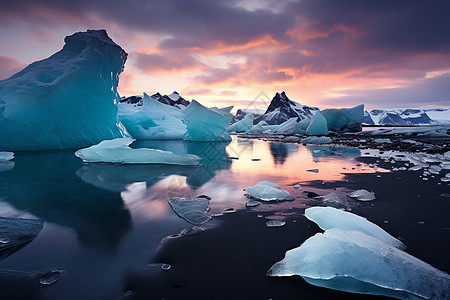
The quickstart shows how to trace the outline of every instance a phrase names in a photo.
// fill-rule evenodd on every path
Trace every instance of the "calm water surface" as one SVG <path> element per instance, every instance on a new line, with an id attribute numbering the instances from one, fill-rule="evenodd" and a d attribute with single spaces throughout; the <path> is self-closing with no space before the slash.
<path id="1" fill-rule="evenodd" d="M 169 197 L 177 196 L 190 197 L 205 194 L 211 197 L 211 213 L 219 214 L 229 207 L 244 211 L 247 200 L 242 189 L 263 180 L 269 180 L 288 190 L 295 198 L 304 192 L 292 189 L 295 183 L 306 184 L 314 180 L 328 181 L 343 180 L 343 172 L 374 172 L 374 170 L 359 164 L 353 159 L 362 155 L 358 149 L 329 146 L 307 146 L 233 138 L 232 143 L 201 143 L 177 141 L 147 141 L 135 143 L 133 147 L 153 147 L 180 153 L 193 153 L 202 157 L 204 166 L 200 167 L 187 167 L 160 165 L 142 165 L 130 166 L 106 164 L 83 164 L 72 151 L 62 152 L 16 153 L 13 167 L 0 172 L 0 216 L 7 217 L 39 218 L 45 221 L 45 227 L 35 240 L 10 256 L 0 261 L 0 270 L 22 271 L 26 272 L 52 268 L 64 268 L 68 272 L 54 285 L 46 288 L 34 287 L 33 294 L 48 299 L 117 299 L 123 296 L 123 277 L 127 270 L 148 271 L 150 261 L 157 251 L 162 239 L 192 226 L 174 213 L 167 202 Z M 291 207 L 304 207 L 308 204 L 300 199 L 288 203 L 255 208 L 265 212 L 274 211 L 267 218 L 283 218 L 283 213 Z M 213 218 L 204 229 L 221 225 L 221 218 Z M 308 169 L 319 169 L 318 173 L 309 172 Z M 388 171 L 380 168 L 378 172 Z"/>

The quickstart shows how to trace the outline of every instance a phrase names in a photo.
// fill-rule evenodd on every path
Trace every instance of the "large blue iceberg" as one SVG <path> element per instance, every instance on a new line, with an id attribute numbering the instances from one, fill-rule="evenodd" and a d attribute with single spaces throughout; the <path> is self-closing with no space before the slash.
<path id="1" fill-rule="evenodd" d="M 86 147 L 106 139 L 111 139 L 124 136 L 124 132 L 117 119 L 117 106 L 115 101 L 119 99 L 117 91 L 119 76 L 123 69 L 128 54 L 110 39 L 105 30 L 89 30 L 85 32 L 79 32 L 65 38 L 65 44 L 63 49 L 46 59 L 32 63 L 24 69 L 7 79 L 0 81 L 0 146 L 0 150 L 36 150 L 74 148 Z"/>
<path id="2" fill-rule="evenodd" d="M 254 115 L 253 113 L 249 113 L 242 119 L 231 125 L 227 128 L 227 132 L 245 132 L 253 127 Z"/>
<path id="3" fill-rule="evenodd" d="M 352 108 L 332 109 L 326 109 L 321 111 L 321 113 L 327 122 L 328 130 L 333 131 L 349 131 L 354 132 L 362 130 L 362 122 L 364 114 L 364 105 L 361 104 Z"/>

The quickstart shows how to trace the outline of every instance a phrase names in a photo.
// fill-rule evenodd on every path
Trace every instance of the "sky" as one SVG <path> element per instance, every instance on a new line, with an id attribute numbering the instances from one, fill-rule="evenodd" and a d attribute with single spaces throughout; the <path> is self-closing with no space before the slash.
<path id="1" fill-rule="evenodd" d="M 265 108 L 275 93 L 285 91 L 289 98 L 300 103 L 321 108 L 348 107 L 365 103 L 366 109 L 408 107 L 450 107 L 450 1 L 446 0 L 233 0 L 157 0 L 75 0 L 71 1 L 51 0 L 14 0 L 3 4 L 0 13 L 0 80 L 7 78 L 34 61 L 48 57 L 62 48 L 65 36 L 89 29 L 106 29 L 110 37 L 129 54 L 124 71 L 120 76 L 119 89 L 120 96 L 138 95 L 144 92 L 169 94 L 176 90 L 186 99 L 195 99 L 207 105 L 234 105 L 239 108 Z"/>

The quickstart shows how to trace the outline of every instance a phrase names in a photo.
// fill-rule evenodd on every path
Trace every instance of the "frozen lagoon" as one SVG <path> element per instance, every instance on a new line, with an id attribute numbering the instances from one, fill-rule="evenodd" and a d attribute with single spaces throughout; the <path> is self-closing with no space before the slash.
<path id="1" fill-rule="evenodd" d="M 310 286 L 299 277 L 282 279 L 265 277 L 266 271 L 290 250 L 321 230 L 303 216 L 304 209 L 321 202 L 307 197 L 305 190 L 324 195 L 333 192 L 346 196 L 349 192 L 363 188 L 376 193 L 377 199 L 372 202 L 356 202 L 351 211 L 365 217 L 405 243 L 408 253 L 444 271 L 450 271 L 448 251 L 449 235 L 449 187 L 436 176 L 425 181 L 413 171 L 390 171 L 394 165 L 399 169 L 404 163 L 366 157 L 365 150 L 327 145 L 300 145 L 233 138 L 231 144 L 172 141 L 146 141 L 135 143 L 131 147 L 157 147 L 179 154 L 188 153 L 200 156 L 204 165 L 200 167 L 151 165 L 130 166 L 107 164 L 84 164 L 70 152 L 15 152 L 14 168 L 0 173 L 0 215 L 4 217 L 38 218 L 45 221 L 44 228 L 34 241 L 0 261 L 0 270 L 31 271 L 63 268 L 68 272 L 54 285 L 44 289 L 26 278 L 0 271 L 0 288 L 7 296 L 28 299 L 160 299 L 164 297 L 180 299 L 198 298 L 207 299 L 213 295 L 225 299 L 296 299 L 303 297 L 310 299 L 381 299 L 374 296 L 349 294 Z M 211 196 L 210 211 L 213 217 L 203 228 L 194 227 L 174 213 L 167 201 L 171 197 L 192 198 L 203 194 Z M 248 209 L 243 189 L 265 180 L 271 181 L 289 192 L 296 200 L 280 203 L 265 203 Z M 267 220 L 285 220 L 287 225 L 279 228 L 266 228 Z M 236 208 L 236 213 L 222 214 L 227 208 Z M 162 270 L 162 264 L 171 264 L 169 271 Z M 296 183 L 301 183 L 302 190 L 293 189 Z M 310 169 L 319 169 L 318 173 L 306 172 Z"/>

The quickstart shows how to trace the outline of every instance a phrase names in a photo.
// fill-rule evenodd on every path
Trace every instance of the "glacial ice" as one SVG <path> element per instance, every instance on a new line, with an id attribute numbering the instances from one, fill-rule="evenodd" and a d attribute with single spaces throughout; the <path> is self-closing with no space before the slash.
<path id="1" fill-rule="evenodd" d="M 263 201 L 275 201 L 294 200 L 290 193 L 282 189 L 277 185 L 271 182 L 267 181 L 261 181 L 255 185 L 244 189 L 247 193 L 249 197 L 257 199 Z"/>
<path id="2" fill-rule="evenodd" d="M 110 39 L 105 30 L 89 30 L 85 32 L 79 32 L 65 38 L 65 44 L 63 49 L 46 59 L 32 63 L 24 69 L 11 77 L 0 82 L 0 150 L 37 150 L 75 148 L 90 146 L 106 139 L 111 139 L 125 136 L 123 128 L 117 119 L 117 107 L 116 102 L 119 98 L 117 91 L 119 76 L 123 69 L 128 54 Z"/>
<path id="3" fill-rule="evenodd" d="M 158 164 L 181 165 L 200 165 L 200 157 L 190 154 L 179 155 L 169 151 L 164 151 L 156 149 L 142 148 L 133 149 L 128 146 L 135 140 L 131 138 L 119 138 L 112 140 L 105 140 L 96 145 L 76 151 L 75 155 L 80 158 L 85 162 L 102 162 L 128 164 Z"/>
<path id="4" fill-rule="evenodd" d="M 250 129 L 245 132 L 245 135 L 253 135 L 258 136 L 263 135 L 264 131 L 264 128 L 262 122 L 261 122 L 254 126 Z"/>
<path id="5" fill-rule="evenodd" d="M 327 122 L 325 118 L 322 115 L 320 111 L 317 111 L 312 118 L 310 123 L 306 130 L 306 134 L 309 135 L 328 135 Z"/>
<path id="6" fill-rule="evenodd" d="M 317 224 L 321 229 L 326 230 L 336 228 L 346 231 L 358 231 L 364 233 L 393 246 L 401 249 L 405 248 L 402 242 L 388 234 L 388 233 L 378 226 L 365 218 L 349 212 L 343 211 L 339 209 L 331 207 L 312 207 L 305 210 L 305 216 L 310 220 Z"/>
<path id="7" fill-rule="evenodd" d="M 127 106 L 131 105 L 124 103 L 118 103 L 119 110 L 118 115 L 121 122 L 125 127 L 131 136 L 138 140 L 160 139 L 183 139 L 183 137 L 186 132 L 186 126 L 182 120 L 182 110 L 179 109 L 173 106 L 167 105 L 160 102 L 144 93 L 142 100 L 144 104 L 137 109 L 130 111 Z"/>
<path id="8" fill-rule="evenodd" d="M 242 120 L 235 122 L 237 123 L 232 124 L 227 128 L 227 132 L 245 132 L 253 127 L 254 115 L 253 113 L 250 113 L 246 115 L 245 116 Z"/>
<path id="9" fill-rule="evenodd" d="M 300 275 L 310 284 L 322 287 L 356 293 L 382 295 L 402 299 L 414 299 L 418 298 L 443 300 L 450 298 L 450 289 L 449 285 L 450 277 L 447 273 L 441 271 L 397 248 L 359 231 L 344 231 L 340 229 L 333 228 L 317 234 L 307 240 L 299 247 L 287 251 L 284 259 L 277 263 L 267 272 L 267 276 L 285 276 Z"/>
<path id="10" fill-rule="evenodd" d="M 278 127 L 275 131 L 276 134 L 287 135 L 293 135 L 297 126 L 298 122 L 297 123 L 298 118 L 297 116 L 297 118 L 293 118 L 289 119 L 283 123 L 278 126 Z"/>
<path id="11" fill-rule="evenodd" d="M 332 192 L 327 194 L 322 197 L 322 201 L 323 205 L 328 206 L 339 209 L 351 210 L 353 205 L 349 198 L 335 192 Z"/>
<path id="12" fill-rule="evenodd" d="M 302 120 L 296 124 L 296 126 L 294 130 L 294 134 L 306 134 L 306 131 L 309 125 L 310 125 L 311 119 L 304 119 Z"/>
<path id="13" fill-rule="evenodd" d="M 184 140 L 197 141 L 230 141 L 231 138 L 226 131 L 226 129 L 232 120 L 233 116 L 230 112 L 233 106 L 220 109 L 215 107 L 209 108 L 205 107 L 193 99 L 189 106 L 182 111 L 183 120 L 187 127 L 187 131 L 184 136 Z"/>
<path id="14" fill-rule="evenodd" d="M 377 143 L 389 143 L 389 144 L 393 142 L 388 138 L 377 138 L 379 139 L 374 139 L 374 142 Z"/>
<path id="15" fill-rule="evenodd" d="M 212 218 L 209 205 L 210 198 L 206 196 L 201 196 L 192 199 L 186 198 L 171 198 L 167 201 L 171 207 L 176 214 L 188 222 L 194 225 L 199 226 L 207 222 Z"/>
<path id="16" fill-rule="evenodd" d="M 308 137 L 301 140 L 301 143 L 308 144 L 326 144 L 331 143 L 332 139 L 329 137 L 321 136 L 323 137 L 310 136 L 312 137 Z"/>
<path id="17" fill-rule="evenodd" d="M 39 219 L 8 218 L 0 217 L 0 259 L 4 258 L 13 252 L 10 250 L 29 242 L 35 239 L 43 228 L 44 221 Z M 10 249 L 7 251 L 3 250 Z"/>
<path id="18" fill-rule="evenodd" d="M 14 153 L 12 152 L 0 152 L 0 162 L 3 161 L 9 161 L 13 159 L 14 159 Z"/>
<path id="19" fill-rule="evenodd" d="M 359 201 L 372 201 L 376 199 L 375 194 L 374 192 L 370 192 L 364 189 L 360 189 L 353 192 L 348 195 L 349 197 L 354 198 Z"/>
<path id="20" fill-rule="evenodd" d="M 359 105 L 352 108 L 332 109 L 326 109 L 321 111 L 321 113 L 327 122 L 327 127 L 329 131 L 347 131 L 354 132 L 362 130 L 362 122 L 364 114 L 364 105 Z"/>

